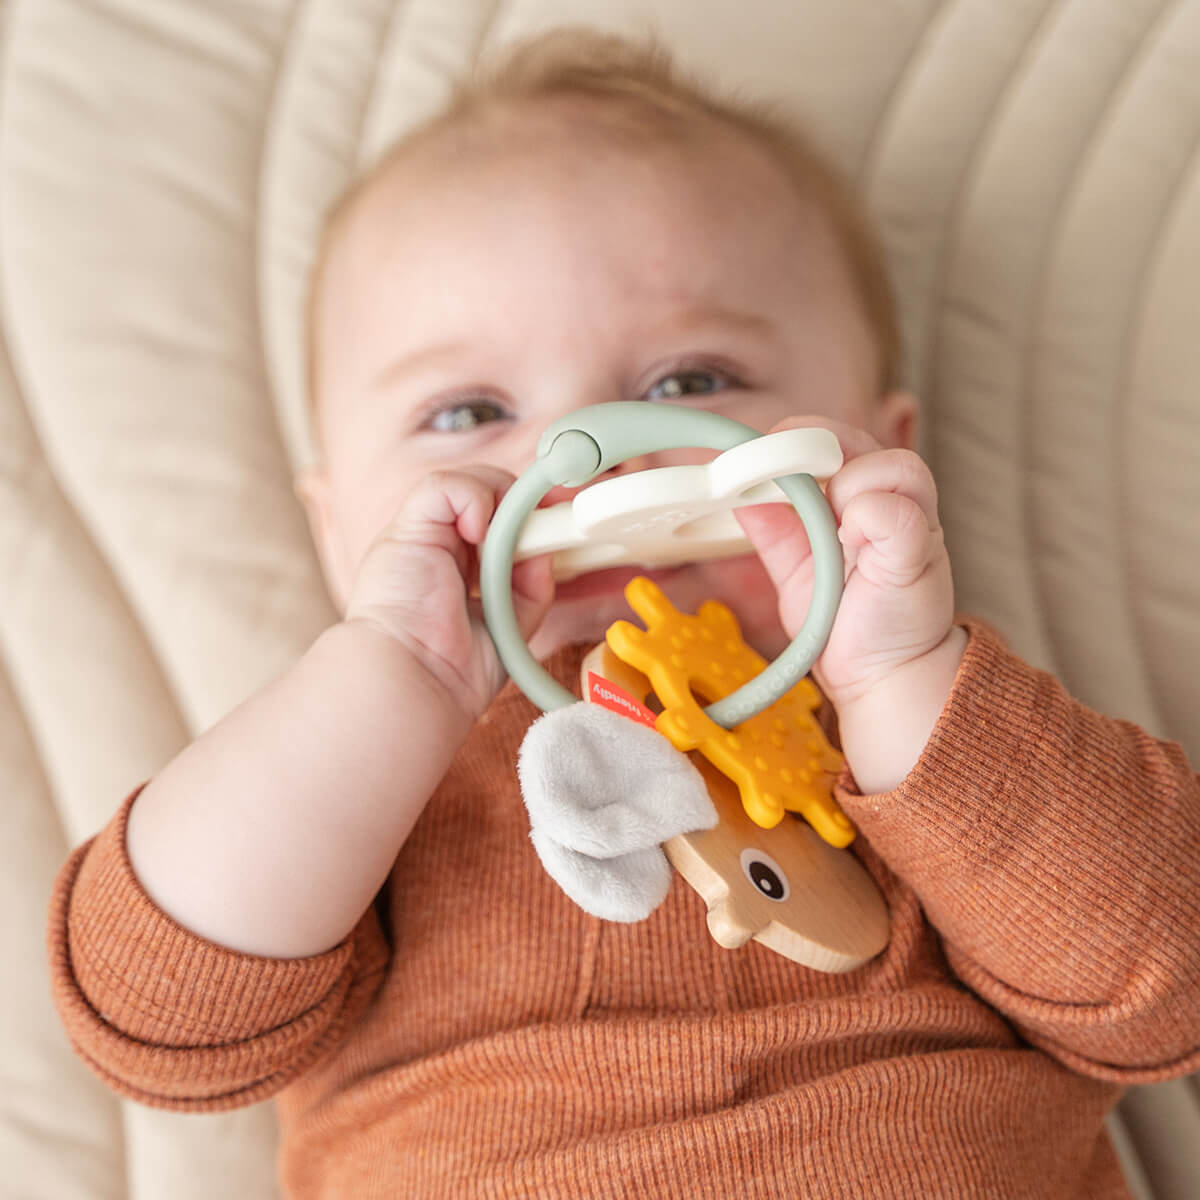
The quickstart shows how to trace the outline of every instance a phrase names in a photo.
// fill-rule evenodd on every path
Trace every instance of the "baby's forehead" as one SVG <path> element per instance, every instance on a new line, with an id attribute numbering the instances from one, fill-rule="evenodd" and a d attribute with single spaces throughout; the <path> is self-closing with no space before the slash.
<path id="1" fill-rule="evenodd" d="M 634 294 L 657 304 L 655 319 L 675 319 L 668 306 L 691 310 L 737 294 L 750 309 L 759 300 L 755 290 L 781 275 L 804 279 L 807 292 L 826 287 L 831 308 L 858 291 L 851 253 L 818 177 L 814 186 L 773 147 L 736 126 L 699 113 L 664 110 L 653 122 L 637 118 L 641 109 L 631 102 L 573 96 L 502 104 L 429 127 L 399 144 L 358 183 L 330 223 L 310 298 L 308 350 L 313 412 L 320 412 L 319 394 L 357 373 L 399 319 L 410 340 L 441 335 L 436 314 L 453 310 L 460 327 L 476 314 L 485 325 L 509 297 L 520 312 L 527 296 L 562 290 L 564 274 L 592 261 L 578 282 L 601 291 L 626 278 Z M 489 304 L 472 308 L 467 299 L 485 293 Z M 656 251 L 667 268 L 653 270 Z"/>
<path id="2" fill-rule="evenodd" d="M 343 243 L 366 238 L 397 221 L 397 198 L 465 187 L 476 195 L 505 185 L 506 169 L 529 170 L 549 180 L 557 169 L 568 172 L 581 163 L 587 170 L 608 169 L 617 174 L 635 169 L 644 176 L 657 170 L 675 181 L 690 173 L 717 170 L 761 178 L 760 196 L 775 195 L 779 202 L 821 216 L 819 197 L 798 178 L 792 162 L 760 139 L 713 116 L 676 105 L 652 105 L 638 98 L 566 94 L 533 100 L 497 101 L 478 111 L 430 126 L 393 147 L 352 190 L 330 223 L 323 246 L 324 257 L 336 259 Z"/>

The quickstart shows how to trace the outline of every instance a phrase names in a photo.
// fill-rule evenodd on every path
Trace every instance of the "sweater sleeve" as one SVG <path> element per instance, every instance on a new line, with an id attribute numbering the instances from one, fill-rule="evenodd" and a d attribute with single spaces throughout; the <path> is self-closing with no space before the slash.
<path id="1" fill-rule="evenodd" d="M 1010 655 L 990 630 L 966 621 L 970 641 L 946 706 L 916 767 L 893 793 L 862 796 L 847 773 L 840 782 L 839 800 L 892 870 L 912 887 L 942 938 L 951 967 L 966 985 L 1006 1016 L 1028 1041 L 1079 1073 L 1126 1084 L 1156 1081 L 1200 1069 L 1200 786 L 1178 745 L 1155 740 L 1134 724 L 1102 716 L 1070 698 L 1057 680 Z"/>
<path id="2" fill-rule="evenodd" d="M 191 933 L 160 910 L 141 887 L 126 854 L 125 831 L 135 791 L 100 834 L 77 849 L 60 870 L 51 897 L 48 938 L 53 999 L 70 1040 L 83 1059 L 114 1090 L 141 1103 L 178 1110 L 204 1111 L 238 1107 L 268 1098 L 311 1066 L 336 1043 L 374 995 L 386 964 L 387 946 L 373 906 L 343 943 L 320 955 L 301 959 L 274 959 L 235 952 Z"/>

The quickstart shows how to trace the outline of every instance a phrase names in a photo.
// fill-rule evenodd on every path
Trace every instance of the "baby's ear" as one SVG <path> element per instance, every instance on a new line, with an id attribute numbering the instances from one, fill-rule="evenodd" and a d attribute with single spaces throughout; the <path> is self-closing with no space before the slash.
<path id="1" fill-rule="evenodd" d="M 339 612 L 344 611 L 347 591 L 343 568 L 344 553 L 334 532 L 332 516 L 331 490 L 328 472 L 320 465 L 299 470 L 293 479 L 293 490 L 303 506 L 308 522 L 311 536 L 331 596 Z"/>
<path id="2" fill-rule="evenodd" d="M 915 450 L 917 445 L 919 410 L 919 401 L 911 391 L 897 389 L 886 393 L 879 402 L 868 422 L 867 430 L 884 448 Z"/>

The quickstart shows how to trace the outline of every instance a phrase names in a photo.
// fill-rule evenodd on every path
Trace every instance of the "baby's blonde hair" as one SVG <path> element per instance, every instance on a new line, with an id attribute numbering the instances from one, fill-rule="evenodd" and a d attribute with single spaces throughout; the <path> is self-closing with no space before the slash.
<path id="1" fill-rule="evenodd" d="M 449 132 L 486 123 L 492 116 L 538 103 L 575 97 L 595 101 L 606 115 L 605 133 L 632 148 L 679 140 L 699 122 L 713 122 L 762 147 L 794 183 L 800 196 L 823 214 L 841 251 L 879 355 L 878 387 L 880 396 L 900 384 L 902 373 L 900 338 L 893 294 L 883 253 L 847 181 L 802 132 L 759 102 L 721 98 L 715 92 L 682 75 L 663 46 L 581 28 L 563 28 L 546 33 L 508 49 L 499 57 L 482 63 L 456 86 L 447 104 L 436 115 L 402 136 L 345 192 L 327 217 L 309 290 L 308 313 L 308 372 L 310 409 L 316 407 L 316 306 L 330 249 L 356 203 L 377 178 L 407 154 Z"/>

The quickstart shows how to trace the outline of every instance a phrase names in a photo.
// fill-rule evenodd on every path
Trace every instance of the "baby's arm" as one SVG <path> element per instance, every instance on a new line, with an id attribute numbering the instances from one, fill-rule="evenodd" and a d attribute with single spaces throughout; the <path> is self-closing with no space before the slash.
<path id="1" fill-rule="evenodd" d="M 342 1028 L 380 973 L 382 944 L 369 907 L 408 834 L 472 723 L 504 678 L 468 592 L 474 552 L 510 475 L 482 469 L 433 478 L 417 489 L 364 558 L 343 621 L 326 632 L 290 671 L 234 711 L 172 761 L 94 841 L 76 852 L 60 873 L 51 919 L 50 942 L 56 1000 L 73 1041 L 111 1085 L 146 1102 L 208 1107 L 257 1099 L 281 1086 Z M 552 588 L 546 559 L 514 573 L 518 620 L 527 631 L 539 619 Z"/>
<path id="2" fill-rule="evenodd" d="M 1016 1023 L 1028 1038 L 1077 1070 L 1131 1083 L 1200 1067 L 1200 787 L 1178 747 L 1156 741 L 1134 726 L 1098 715 L 1072 700 L 1057 682 L 1007 653 L 985 629 L 954 624 L 953 595 L 932 480 L 916 455 L 873 448 L 862 432 L 838 427 L 849 461 L 827 488 L 847 557 L 846 593 L 817 673 L 837 712 L 852 783 L 838 797 L 874 847 L 917 895 L 961 979 Z M 745 523 L 780 589 L 784 627 L 797 628 L 808 603 L 811 561 L 797 522 L 779 507 L 749 512 Z"/>
<path id="3" fill-rule="evenodd" d="M 1012 656 L 989 630 L 972 624 L 968 648 L 948 703 L 916 767 L 897 788 L 881 796 L 840 789 L 839 800 L 875 850 L 910 887 L 941 936 L 951 965 L 962 981 L 1010 1019 L 1028 1040 L 1080 1073 L 1128 1084 L 1150 1082 L 1200 1069 L 1200 785 L 1177 745 L 1158 741 L 1130 723 L 1102 716 L 1073 700 L 1056 680 Z"/>
<path id="4" fill-rule="evenodd" d="M 170 762 L 144 788 L 130 812 L 126 845 L 133 868 L 150 897 L 180 924 L 211 941 L 248 954 L 285 958 L 322 954 L 347 935 L 382 884 L 399 849 L 470 725 L 467 717 L 395 641 L 366 624 L 342 622 L 326 631 L 288 672 L 242 704 Z"/>
<path id="5" fill-rule="evenodd" d="M 469 610 L 464 574 L 469 571 L 470 547 L 481 542 L 496 501 L 511 477 L 495 470 L 433 476 L 417 488 L 362 562 L 343 621 L 326 632 L 287 674 L 250 699 L 186 749 L 146 786 L 131 812 L 127 843 L 133 868 L 154 901 L 181 924 L 215 942 L 249 954 L 300 958 L 329 950 L 348 934 L 386 878 L 398 851 L 472 725 L 496 692 L 502 677 L 489 640 Z"/>

